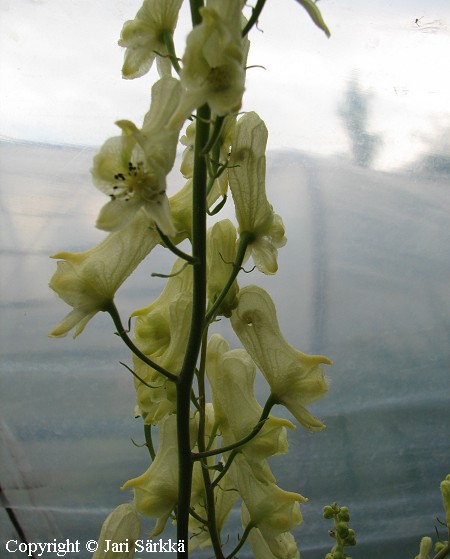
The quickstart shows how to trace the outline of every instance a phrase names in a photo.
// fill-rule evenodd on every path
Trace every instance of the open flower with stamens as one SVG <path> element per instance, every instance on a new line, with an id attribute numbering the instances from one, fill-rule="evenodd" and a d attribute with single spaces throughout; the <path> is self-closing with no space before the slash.
<path id="1" fill-rule="evenodd" d="M 241 36 L 242 12 L 243 0 L 227 0 L 227 2 L 217 2 L 217 0 L 210 0 L 205 7 L 200 9 L 202 22 L 193 29 L 187 39 L 185 52 L 183 58 L 183 65 L 180 77 L 184 90 L 179 106 L 171 121 L 171 125 L 179 127 L 195 108 L 207 103 L 215 115 L 222 116 L 239 111 L 245 86 L 245 64 L 249 41 Z"/>
<path id="2" fill-rule="evenodd" d="M 143 211 L 139 211 L 132 221 L 126 228 L 110 234 L 99 244 L 93 248 L 82 253 L 60 252 L 51 257 L 58 259 L 57 268 L 48 285 L 68 304 L 74 308 L 50 333 L 50 337 L 62 337 L 75 327 L 74 337 L 78 336 L 92 317 L 99 311 L 104 311 L 112 301 L 117 290 L 125 280 L 154 247 L 158 244 L 159 236 L 155 231 L 150 229 L 150 219 Z"/>
<path id="3" fill-rule="evenodd" d="M 171 40 L 177 22 L 179 10 L 183 0 L 144 0 L 143 4 L 137 13 L 135 19 L 125 22 L 121 34 L 119 45 L 126 48 L 122 74 L 124 78 L 131 79 L 143 76 L 149 71 L 156 57 L 158 69 L 160 76 L 171 74 L 171 63 L 165 40 L 166 35 Z"/>
<path id="4" fill-rule="evenodd" d="M 278 268 L 277 257 L 277 249 L 285 245 L 286 241 L 284 227 L 281 217 L 274 213 L 273 209 L 267 199 L 265 187 L 265 153 L 268 134 L 266 126 L 256 113 L 248 112 L 236 124 L 228 173 L 230 187 L 235 205 L 236 217 L 238 221 L 240 234 L 251 232 L 253 239 L 246 254 L 246 258 L 251 255 L 258 269 L 265 274 L 275 274 Z"/>
<path id="5" fill-rule="evenodd" d="M 145 117 L 141 131 L 131 121 L 120 121 L 116 123 L 122 130 L 122 135 L 108 139 L 95 157 L 92 172 L 93 182 L 98 189 L 110 196 L 111 200 L 102 208 L 96 223 L 98 228 L 108 231 L 116 231 L 127 225 L 139 209 L 143 208 L 164 234 L 172 236 L 176 234 L 166 193 L 166 177 L 172 168 L 175 160 L 179 129 L 168 129 L 166 125 L 178 103 L 181 92 L 180 82 L 174 78 L 167 76 L 160 79 L 152 88 L 152 101 L 150 110 Z"/>
<path id="6" fill-rule="evenodd" d="M 231 318 L 232 326 L 243 345 L 264 375 L 270 386 L 272 395 L 278 403 L 284 405 L 302 425 L 311 430 L 324 429 L 323 423 L 306 410 L 305 406 L 323 395 L 328 390 L 321 364 L 333 364 L 328 358 L 320 355 L 310 355 L 302 353 L 286 342 L 279 328 L 275 307 L 268 293 L 260 287 L 254 286 L 247 286 L 238 293 L 238 304 Z"/>

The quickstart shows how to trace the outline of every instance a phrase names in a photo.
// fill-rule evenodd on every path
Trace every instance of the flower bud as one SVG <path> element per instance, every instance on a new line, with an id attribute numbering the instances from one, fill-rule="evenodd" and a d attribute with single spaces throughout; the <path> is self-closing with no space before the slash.
<path id="1" fill-rule="evenodd" d="M 338 522 L 337 527 L 336 525 L 337 532 L 340 538 L 345 539 L 349 534 L 349 529 L 346 523 L 344 522 Z"/>
<path id="2" fill-rule="evenodd" d="M 440 486 L 443 502 L 445 510 L 447 527 L 450 529 L 450 474 L 441 482 Z"/>
<path id="3" fill-rule="evenodd" d="M 419 554 L 414 558 L 417 559 L 429 559 L 429 552 L 431 551 L 432 547 L 432 541 L 430 537 L 423 537 L 421 540 Z"/>

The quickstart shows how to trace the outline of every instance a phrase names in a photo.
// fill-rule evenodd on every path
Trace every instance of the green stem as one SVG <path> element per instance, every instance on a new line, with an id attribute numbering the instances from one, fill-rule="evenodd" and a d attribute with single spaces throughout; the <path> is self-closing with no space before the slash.
<path id="1" fill-rule="evenodd" d="M 241 447 L 255 437 L 263 427 L 270 413 L 271 408 L 277 403 L 277 399 L 271 394 L 265 404 L 259 421 L 248 435 L 236 442 L 226 446 L 216 449 L 209 450 L 204 452 L 193 453 L 192 458 L 194 461 L 237 449 Z"/>
<path id="2" fill-rule="evenodd" d="M 445 559 L 450 552 L 450 530 L 449 528 L 448 534 L 449 542 L 448 540 L 446 546 L 439 551 L 433 558 L 434 559 Z"/>
<path id="3" fill-rule="evenodd" d="M 199 10 L 204 4 L 203 0 L 190 0 L 191 17 L 193 26 L 199 25 L 201 23 L 202 19 L 201 15 Z"/>
<path id="4" fill-rule="evenodd" d="M 245 256 L 246 251 L 248 247 L 254 239 L 254 234 L 249 232 L 245 232 L 241 234 L 237 253 L 235 262 L 233 265 L 232 271 L 228 280 L 225 286 L 206 315 L 205 320 L 205 325 L 208 326 L 215 318 L 219 308 L 232 286 L 241 269 Z"/>
<path id="5" fill-rule="evenodd" d="M 201 460 L 202 474 L 205 490 L 207 518 L 207 525 L 216 559 L 225 559 L 222 550 L 216 522 L 215 506 L 214 489 L 211 480 L 208 466 L 207 459 Z M 200 407 L 200 416 L 198 434 L 198 448 L 200 452 L 205 452 L 206 448 L 206 416 L 205 405 L 206 401 L 205 380 L 206 351 L 208 330 L 205 329 L 203 335 L 201 358 L 198 375 L 198 387 Z"/>
<path id="6" fill-rule="evenodd" d="M 252 14 L 244 28 L 242 32 L 242 37 L 245 37 L 250 30 L 256 23 L 264 7 L 265 3 L 266 0 L 258 0 L 255 7 L 252 10 Z"/>
<path id="7" fill-rule="evenodd" d="M 163 32 L 163 39 L 173 67 L 179 76 L 180 75 L 181 69 L 178 58 L 177 58 L 174 45 L 172 33 L 165 31 L 167 32 Z"/>
<path id="8" fill-rule="evenodd" d="M 203 149 L 203 155 L 207 155 L 216 144 L 220 136 L 221 131 L 225 116 L 218 116 L 215 120 L 214 127 L 210 137 L 206 145 Z"/>
<path id="9" fill-rule="evenodd" d="M 156 363 L 151 360 L 138 349 L 129 337 L 123 326 L 117 309 L 113 301 L 110 301 L 108 305 L 103 310 L 110 314 L 117 329 L 117 333 L 131 351 L 146 364 L 164 376 L 169 380 L 175 383 L 179 383 L 179 378 L 176 374 L 171 373 Z"/>
<path id="10" fill-rule="evenodd" d="M 250 522 L 246 527 L 242 536 L 238 544 L 235 548 L 226 558 L 227 559 L 232 559 L 239 551 L 243 546 L 245 543 L 252 528 L 254 528 L 253 524 Z"/>
<path id="11" fill-rule="evenodd" d="M 147 448 L 148 448 L 151 459 L 154 460 L 156 455 L 154 448 L 152 437 L 151 425 L 145 424 L 144 425 L 144 432 L 146 443 Z"/>
<path id="12" fill-rule="evenodd" d="M 161 239 L 168 249 L 176 255 L 190 264 L 194 264 L 195 260 L 191 255 L 185 253 L 172 243 L 169 237 L 164 234 L 159 228 L 160 227 L 156 226 L 157 231 Z"/>
<path id="13" fill-rule="evenodd" d="M 204 105 L 197 110 L 197 117 L 194 162 L 192 204 L 193 209 L 192 226 L 192 254 L 194 258 L 193 271 L 193 303 L 189 339 L 177 387 L 177 428 L 179 479 L 179 495 L 177 515 L 177 539 L 184 542 L 185 551 L 177 554 L 178 559 L 187 558 L 189 509 L 191 491 L 193 462 L 191 458 L 191 448 L 189 427 L 191 392 L 197 361 L 201 346 L 206 308 L 206 192 L 207 174 L 205 158 L 201 153 L 208 140 L 209 130 L 210 111 L 208 105 Z"/>
<path id="14" fill-rule="evenodd" d="M 145 381 L 134 371 L 127 365 L 124 363 L 120 361 L 118 362 L 123 366 L 140 382 L 149 388 L 154 389 L 152 388 L 156 388 L 158 386 L 153 386 L 148 383 Z"/>
<path id="15" fill-rule="evenodd" d="M 235 449 L 231 451 L 231 452 L 218 476 L 213 480 L 212 484 L 214 487 L 219 485 L 220 482 L 223 478 L 227 472 L 231 465 L 234 459 L 240 451 L 240 449 Z"/>

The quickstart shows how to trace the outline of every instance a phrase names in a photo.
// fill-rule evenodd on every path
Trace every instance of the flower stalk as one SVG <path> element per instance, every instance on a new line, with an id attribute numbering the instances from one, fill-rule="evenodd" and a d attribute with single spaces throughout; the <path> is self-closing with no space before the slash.
<path id="1" fill-rule="evenodd" d="M 132 373 L 136 394 L 135 415 L 143 419 L 145 440 L 150 464 L 144 473 L 124 482 L 122 489 L 133 491 L 134 501 L 117 508 L 106 520 L 100 537 L 135 540 L 140 530 L 140 515 L 157 518 L 152 537 L 162 533 L 170 517 L 177 523 L 177 559 L 188 559 L 196 547 L 212 546 L 215 559 L 232 559 L 249 543 L 256 556 L 284 559 L 299 557 L 296 543 L 289 531 L 301 521 L 300 505 L 306 498 L 277 486 L 269 465 L 270 456 L 287 452 L 287 429 L 295 426 L 290 421 L 269 415 L 275 404 L 285 405 L 306 428 L 323 428 L 304 407 L 327 391 L 319 363 L 332 363 L 325 357 L 302 354 L 286 343 L 280 331 L 270 296 L 254 285 L 240 289 L 237 280 L 246 260 L 252 257 L 255 268 L 264 274 L 275 274 L 278 268 L 277 255 L 286 242 L 283 222 L 267 199 L 265 181 L 267 130 L 263 120 L 253 111 L 241 115 L 249 42 L 247 35 L 260 16 L 266 0 L 258 0 L 248 20 L 245 0 L 190 0 L 192 26 L 182 58 L 176 56 L 174 35 L 182 0 L 145 0 L 134 18 L 124 24 L 119 42 L 126 50 L 122 72 L 125 79 L 139 78 L 148 72 L 155 61 L 160 78 L 151 88 L 151 103 L 140 128 L 127 119 L 117 121 L 121 134 L 105 141 L 94 159 L 92 174 L 94 185 L 109 197 L 97 218 L 97 227 L 110 233 L 100 245 L 83 253 L 58 252 L 58 268 L 49 285 L 74 309 L 50 333 L 61 337 L 74 328 L 77 336 L 98 311 L 108 312 L 124 345 L 133 353 L 133 368 L 121 363 Z M 113 299 L 118 288 L 158 243 L 178 257 L 169 275 L 151 274 L 167 279 L 163 292 L 152 302 L 132 313 L 126 330 Z M 234 507 L 241 507 L 243 534 L 227 551 L 227 540 L 222 533 L 227 518 Z M 169 199 L 167 194 L 179 140 L 185 147 L 180 170 L 187 183 Z M 220 318 L 229 319 L 244 348 L 232 349 L 221 335 L 212 331 Z M 262 408 L 253 392 L 257 365 L 266 378 L 271 393 Z M 325 29 L 318 10 L 307 0 L 300 0 L 317 25 Z M 220 212 L 232 199 L 236 221 L 220 218 Z M 178 247 L 180 242 L 190 243 L 190 251 Z M 209 228 L 208 218 L 214 214 L 216 222 Z M 134 318 L 134 338 L 128 334 Z M 189 120 L 184 137 L 179 133 Z M 278 357 L 271 361 L 271 349 Z"/>

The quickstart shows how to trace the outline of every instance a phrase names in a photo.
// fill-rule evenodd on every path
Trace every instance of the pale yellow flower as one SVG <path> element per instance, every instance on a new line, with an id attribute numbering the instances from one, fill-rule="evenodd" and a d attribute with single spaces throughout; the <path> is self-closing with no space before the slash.
<path id="1" fill-rule="evenodd" d="M 77 327 L 74 336 L 79 335 L 92 317 L 113 299 L 115 292 L 125 280 L 158 243 L 160 240 L 152 221 L 144 211 L 140 209 L 129 225 L 109 235 L 98 246 L 81 253 L 60 252 L 51 257 L 61 259 L 49 285 L 63 300 L 75 309 L 49 333 L 51 337 L 65 336 L 72 328 Z M 189 184 L 169 199 L 175 224 L 179 232 L 173 242 L 179 242 L 191 234 L 185 227 L 190 227 L 191 209 L 191 185 Z"/>
<path id="2" fill-rule="evenodd" d="M 239 226 L 239 234 L 252 233 L 253 240 L 248 249 L 246 258 L 251 255 L 258 269 L 266 274 L 273 274 L 278 270 L 277 257 L 277 249 L 285 245 L 286 241 L 284 226 L 280 216 L 274 213 L 273 209 L 267 199 L 265 185 L 266 162 L 265 153 L 268 133 L 265 124 L 255 112 L 248 112 L 236 124 L 228 173 L 230 187 L 235 205 L 236 216 Z"/>
<path id="3" fill-rule="evenodd" d="M 192 267 L 186 265 L 181 259 L 177 259 L 172 269 L 171 274 L 162 293 L 148 306 L 133 312 L 131 316 L 136 316 L 134 343 L 146 356 L 156 363 L 174 374 L 178 374 L 181 369 L 188 340 L 191 317 L 192 301 L 191 293 L 192 287 Z M 140 412 L 144 419 L 145 423 L 151 424 L 159 421 L 169 413 L 174 413 L 176 406 L 176 389 L 174 383 L 169 381 L 137 357 L 133 357 L 134 370 L 151 388 L 138 379 L 134 379 L 137 395 L 137 402 Z"/>
<path id="4" fill-rule="evenodd" d="M 251 466 L 242 454 L 238 454 L 230 467 L 230 473 L 238 491 L 248 512 L 249 521 L 258 529 L 270 550 L 277 559 L 287 559 L 290 546 L 286 549 L 287 543 L 283 535 L 288 532 L 296 525 L 301 523 L 302 517 L 299 504 L 308 501 L 303 496 L 297 493 L 285 491 L 270 481 L 261 481 L 255 477 Z"/>
<path id="5" fill-rule="evenodd" d="M 216 115 L 221 116 L 239 111 L 245 86 L 245 63 L 248 46 L 248 40 L 241 37 L 242 14 L 243 1 L 239 0 L 229 0 L 225 2 L 209 1 L 207 6 L 200 9 L 202 22 L 194 28 L 188 36 L 183 61 L 183 65 L 180 77 L 184 90 L 179 106 L 170 123 L 178 128 L 196 107 L 208 103 L 212 112 Z"/>
<path id="6" fill-rule="evenodd" d="M 156 57 L 160 76 L 171 73 L 171 64 L 164 38 L 165 34 L 172 35 L 176 26 L 179 10 L 183 0 L 144 0 L 143 4 L 137 13 L 135 19 L 125 22 L 121 34 L 119 45 L 126 48 L 122 74 L 124 78 L 129 79 L 140 77 L 149 71 Z"/>
<path id="7" fill-rule="evenodd" d="M 289 532 L 285 532 L 280 534 L 275 537 L 275 541 L 272 546 L 276 545 L 276 556 L 271 550 L 259 529 L 255 527 L 251 529 L 248 539 L 254 556 L 259 559 L 300 559 L 300 555 L 294 536 Z M 250 523 L 250 516 L 244 503 L 242 506 L 242 521 L 244 528 Z"/>
<path id="8" fill-rule="evenodd" d="M 155 83 L 152 89 L 152 100 L 151 107 L 144 120 L 142 131 L 129 121 L 120 121 L 116 123 L 122 130 L 122 135 L 108 139 L 95 157 L 92 172 L 93 182 L 98 189 L 110 196 L 111 200 L 102 208 L 96 224 L 98 228 L 108 231 L 119 230 L 128 224 L 139 209 L 143 208 L 165 235 L 176 235 L 166 191 L 166 177 L 172 168 L 175 160 L 179 129 L 168 129 L 166 125 L 179 101 L 181 90 L 179 80 L 166 76 Z"/>
<path id="9" fill-rule="evenodd" d="M 311 430 L 324 429 L 323 423 L 308 412 L 304 407 L 327 392 L 327 384 L 320 364 L 333 364 L 327 357 L 301 353 L 286 342 L 279 328 L 275 307 L 268 293 L 258 286 L 248 286 L 239 291 L 238 298 L 238 305 L 231 318 L 233 328 L 243 345 L 264 375 L 271 388 L 271 392 L 277 402 L 285 406 L 301 424 Z"/>
<path id="10" fill-rule="evenodd" d="M 134 545 L 140 534 L 141 523 L 134 504 L 121 504 L 109 514 L 103 524 L 98 540 L 98 546 L 91 559 L 113 559 L 117 557 L 117 551 L 114 550 L 115 543 L 121 551 L 119 556 L 123 559 L 130 559 L 134 557 Z"/>
<path id="11" fill-rule="evenodd" d="M 50 333 L 50 337 L 62 337 L 75 327 L 74 337 L 78 336 L 92 317 L 99 311 L 104 311 L 112 301 L 117 290 L 138 265 L 157 244 L 159 240 L 159 236 L 155 231 L 150 229 L 151 223 L 149 217 L 141 210 L 126 228 L 107 236 L 100 244 L 89 250 L 81 253 L 61 252 L 54 254 L 52 258 L 58 259 L 57 268 L 48 285 L 68 304 L 74 308 Z"/>
<path id="12" fill-rule="evenodd" d="M 208 230 L 207 237 L 207 261 L 208 271 L 207 276 L 208 280 L 207 287 L 209 306 L 212 306 L 217 298 L 221 293 L 227 282 L 231 273 L 233 264 L 236 258 L 236 229 L 230 220 L 223 220 L 216 223 Z M 239 289 L 236 279 L 219 308 L 217 314 L 229 317 L 236 304 L 236 296 Z"/>
<path id="13" fill-rule="evenodd" d="M 206 371 L 211 387 L 216 418 L 222 434 L 223 446 L 231 445 L 249 435 L 259 422 L 262 410 L 254 395 L 255 365 L 246 351 L 242 349 L 230 349 L 225 339 L 218 334 L 214 334 L 209 341 L 207 351 Z M 270 456 L 287 452 L 288 446 L 285 427 L 294 428 L 293 424 L 288 420 L 269 416 L 262 428 L 256 436 L 239 449 L 252 467 L 257 479 L 275 481 L 265 459 Z"/>
<path id="14" fill-rule="evenodd" d="M 164 529 L 166 522 L 178 500 L 178 456 L 176 415 L 169 415 L 158 424 L 159 432 L 159 446 L 154 461 L 143 475 L 128 481 L 123 485 L 122 489 L 134 488 L 134 501 L 137 511 L 144 515 L 157 518 L 157 522 L 151 534 L 152 537 L 160 534 Z M 197 434 L 197 423 L 191 419 L 190 428 L 190 435 L 193 447 Z"/>

